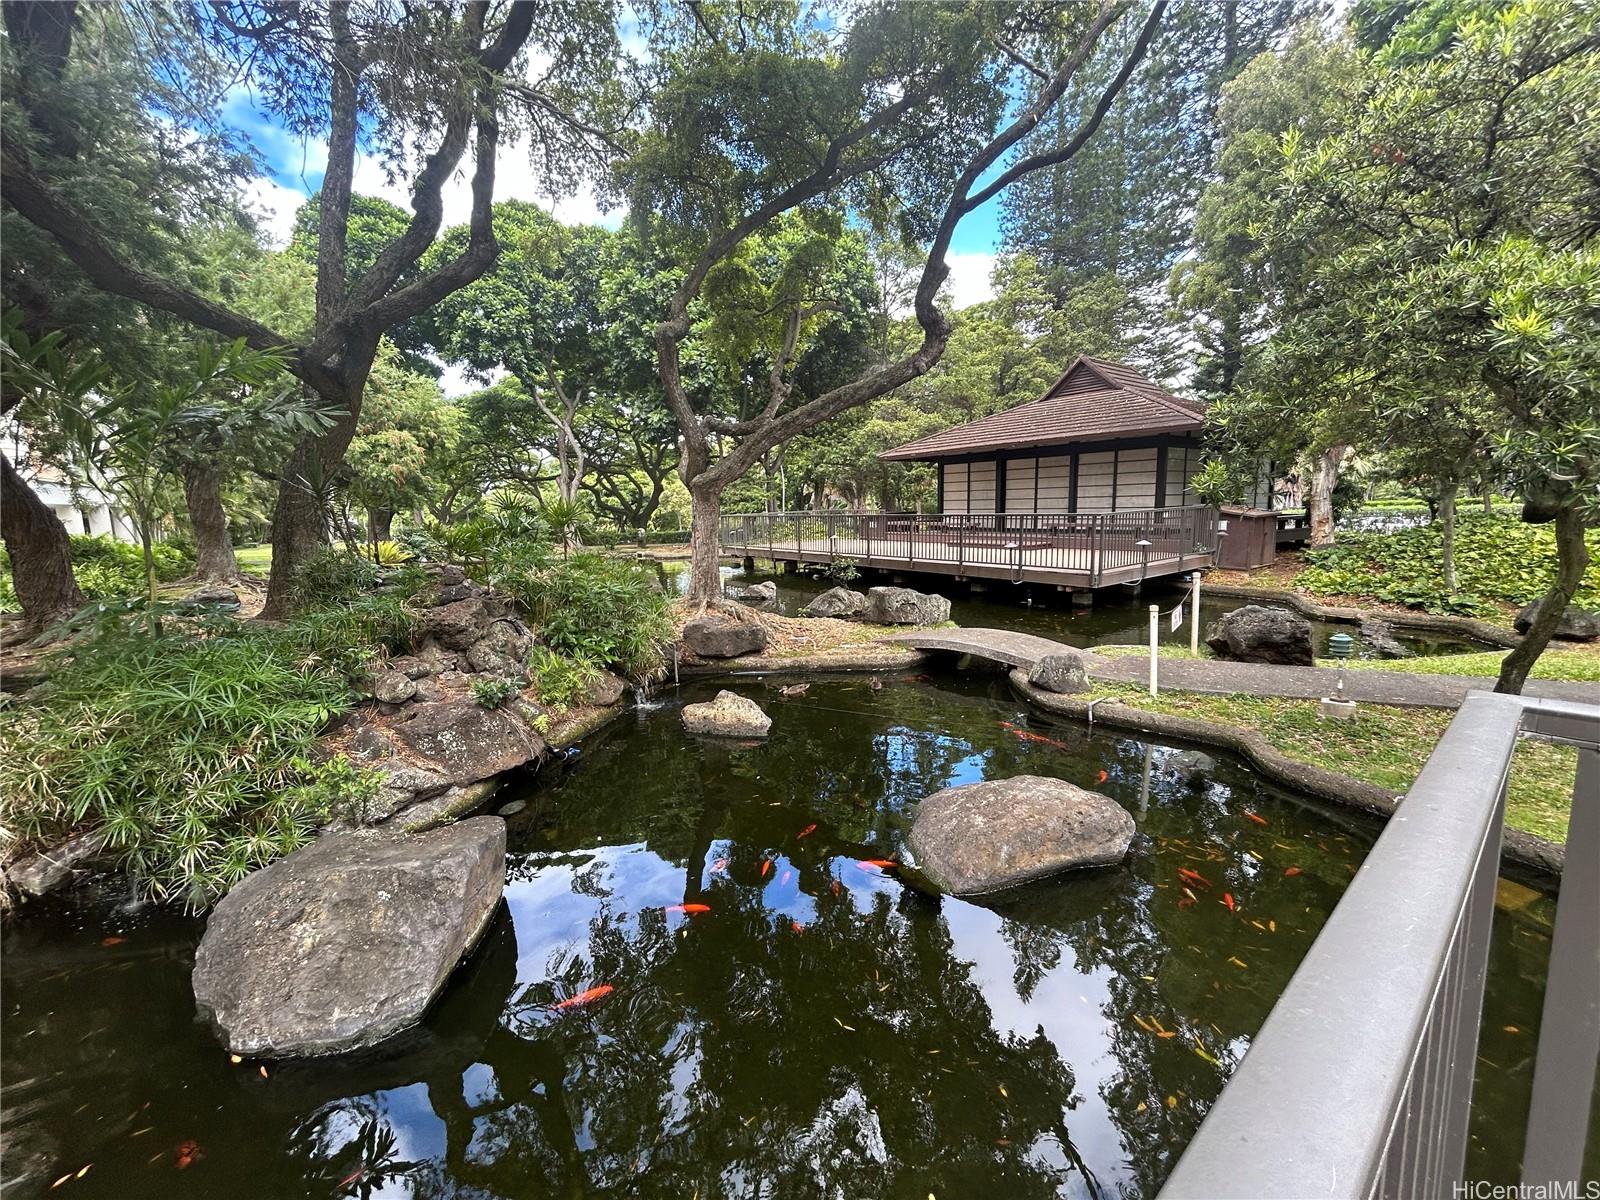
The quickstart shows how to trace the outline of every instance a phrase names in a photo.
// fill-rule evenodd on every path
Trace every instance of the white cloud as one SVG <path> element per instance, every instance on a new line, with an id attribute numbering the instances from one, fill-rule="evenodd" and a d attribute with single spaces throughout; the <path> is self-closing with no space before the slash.
<path id="1" fill-rule="evenodd" d="M 947 262 L 951 273 L 945 287 L 951 294 L 952 309 L 958 310 L 969 305 L 993 299 L 994 293 L 990 278 L 997 256 L 991 252 L 948 253 Z"/>
<path id="2" fill-rule="evenodd" d="M 451 399 L 477 391 L 504 378 L 506 373 L 502 370 L 494 370 L 490 372 L 490 379 L 487 384 L 479 379 L 470 378 L 465 367 L 455 364 L 441 362 L 442 373 L 439 382 L 441 389 L 446 397 Z"/>
<path id="3" fill-rule="evenodd" d="M 267 177 L 257 177 L 244 186 L 242 197 L 245 206 L 257 217 L 270 245 L 277 250 L 287 245 L 293 228 L 295 214 L 306 196 L 297 188 L 285 186 Z"/>

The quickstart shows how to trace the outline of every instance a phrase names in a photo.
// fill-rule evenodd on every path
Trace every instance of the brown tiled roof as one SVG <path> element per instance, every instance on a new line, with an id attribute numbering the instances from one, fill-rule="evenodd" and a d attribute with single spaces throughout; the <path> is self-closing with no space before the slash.
<path id="1" fill-rule="evenodd" d="M 878 454 L 882 460 L 926 460 L 981 452 L 1117 439 L 1161 433 L 1199 431 L 1205 413 L 1202 405 L 1171 394 L 1126 365 L 1080 356 L 1039 399 L 911 442 Z"/>

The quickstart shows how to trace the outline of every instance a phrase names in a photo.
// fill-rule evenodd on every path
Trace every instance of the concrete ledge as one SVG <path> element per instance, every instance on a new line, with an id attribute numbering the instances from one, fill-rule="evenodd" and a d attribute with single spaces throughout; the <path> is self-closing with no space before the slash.
<path id="1" fill-rule="evenodd" d="M 1311 600 L 1294 591 L 1239 585 L 1203 583 L 1203 594 L 1234 598 L 1266 600 L 1286 604 L 1308 617 L 1325 621 L 1355 624 L 1367 619 L 1384 621 L 1395 627 L 1420 631 L 1454 634 L 1502 648 L 1515 648 L 1522 640 L 1520 635 L 1474 618 L 1437 614 L 1403 613 L 1325 605 Z"/>
<path id="2" fill-rule="evenodd" d="M 1110 699 L 1096 703 L 1094 721 L 1109 727 L 1173 737 L 1232 750 L 1242 756 L 1273 781 L 1328 802 L 1357 809 L 1386 818 L 1393 813 L 1402 795 L 1284 755 L 1253 730 L 1191 718 L 1143 711 Z M 1565 848 L 1509 827 L 1505 832 L 1501 858 L 1541 875 L 1560 877 Z M 1033 705 L 1053 714 L 1084 722 L 1089 720 L 1089 702 L 1039 690 L 1028 683 L 1026 673 L 1015 669 L 1008 675 L 1014 688 Z"/>

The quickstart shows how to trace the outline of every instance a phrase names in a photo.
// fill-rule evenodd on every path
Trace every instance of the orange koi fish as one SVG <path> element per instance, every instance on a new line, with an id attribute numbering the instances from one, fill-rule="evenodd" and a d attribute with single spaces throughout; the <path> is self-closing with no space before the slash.
<path id="1" fill-rule="evenodd" d="M 1300 867 L 1296 866 L 1291 866 L 1284 871 L 1284 877 L 1294 877 L 1300 875 L 1302 872 Z"/>
<path id="2" fill-rule="evenodd" d="M 817 824 L 813 823 L 808 825 L 797 834 L 797 840 L 805 838 L 817 830 Z"/>
<path id="3" fill-rule="evenodd" d="M 805 932 L 805 926 L 798 921 L 791 920 L 791 926 L 792 930 L 797 933 L 801 933 Z"/>
<path id="4" fill-rule="evenodd" d="M 666 906 L 663 911 L 667 913 L 681 913 L 687 915 L 699 915 L 711 911 L 710 905 L 702 903 L 687 903 Z"/>
<path id="5" fill-rule="evenodd" d="M 724 858 L 719 858 L 713 862 L 711 869 L 715 872 L 725 871 L 729 864 L 728 859 Z"/>
<path id="6" fill-rule="evenodd" d="M 589 989 L 567 999 L 557 1002 L 551 1007 L 555 1010 L 565 1010 L 580 1007 L 594 1002 L 612 993 L 614 989 L 612 985 L 604 984 Z"/>
<path id="7" fill-rule="evenodd" d="M 1236 906 L 1233 898 L 1229 892 L 1225 892 L 1221 902 L 1228 908 L 1230 912 L 1237 912 Z"/>
<path id="8" fill-rule="evenodd" d="M 842 891 L 842 884 L 838 879 L 834 879 L 830 885 L 830 892 L 836 897 L 840 895 Z"/>
<path id="9" fill-rule="evenodd" d="M 760 877 L 765 878 L 772 868 L 772 863 L 770 859 L 765 859 L 762 863 L 760 871 Z"/>
<path id="10" fill-rule="evenodd" d="M 789 881 L 793 878 L 793 870 L 785 870 L 779 879 L 780 886 L 786 886 Z"/>
<path id="11" fill-rule="evenodd" d="M 1106 782 L 1109 776 L 1107 770 L 1102 769 L 1097 772 L 1096 781 L 1098 783 L 1102 783 Z"/>
<path id="12" fill-rule="evenodd" d="M 1211 882 L 1198 872 L 1187 868 L 1179 867 L 1177 872 L 1181 878 L 1188 882 L 1207 889 L 1211 887 Z"/>
<path id="13" fill-rule="evenodd" d="M 1269 825 L 1269 821 L 1255 812 L 1249 811 L 1245 811 L 1244 816 L 1249 820 L 1261 826 L 1265 827 Z"/>
<path id="14" fill-rule="evenodd" d="M 114 946 L 125 943 L 127 939 L 121 936 L 109 936 L 102 939 L 100 945 L 107 947 Z"/>
<path id="15" fill-rule="evenodd" d="M 856 860 L 857 867 L 864 870 L 868 868 L 877 868 L 881 870 L 885 870 L 895 866 L 896 864 L 893 860 L 875 859 L 869 859 L 865 860 Z"/>
<path id="16" fill-rule="evenodd" d="M 185 1170 L 196 1161 L 203 1157 L 203 1151 L 197 1142 L 191 1139 L 182 1142 L 178 1148 L 175 1161 L 176 1170 Z"/>

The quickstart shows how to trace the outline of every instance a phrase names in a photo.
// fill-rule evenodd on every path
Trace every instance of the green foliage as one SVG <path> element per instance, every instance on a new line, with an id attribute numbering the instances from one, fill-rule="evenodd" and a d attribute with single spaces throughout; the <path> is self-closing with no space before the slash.
<path id="1" fill-rule="evenodd" d="M 559 654 L 544 646 L 535 646 L 530 658 L 530 668 L 535 676 L 539 700 L 545 705 L 562 708 L 574 705 L 598 676 L 598 669 L 592 662 Z"/>
<path id="2" fill-rule="evenodd" d="M 1496 603 L 1522 605 L 1546 594 L 1557 567 L 1554 529 L 1547 525 L 1530 525 L 1509 517 L 1463 512 L 1457 519 L 1456 558 L 1460 587 L 1454 594 L 1444 589 L 1441 529 L 1435 524 L 1383 534 L 1351 534 L 1334 547 L 1308 552 L 1309 566 L 1297 576 L 1296 583 L 1318 594 L 1368 598 L 1436 612 L 1481 615 L 1497 615 Z M 1583 607 L 1600 606 L 1600 572 L 1591 569 L 1573 602 Z M 1600 556 L 1600 530 L 1590 530 L 1587 535 L 1592 554 Z"/>
<path id="3" fill-rule="evenodd" d="M 258 866 L 310 842 L 320 824 L 359 805 L 377 782 L 341 759 L 315 763 L 315 739 L 333 717 L 349 709 L 355 698 L 349 680 L 364 668 L 374 644 L 397 644 L 412 626 L 408 592 L 403 588 L 308 612 L 278 627 L 214 618 L 189 618 L 161 605 L 134 617 L 111 609 L 55 664 L 44 697 L 11 707 L 0 730 L 0 821 L 13 836 L 46 843 L 79 828 L 102 828 L 107 849 L 150 895 L 202 907 Z"/>
<path id="4" fill-rule="evenodd" d="M 500 707 L 520 690 L 514 680 L 499 677 L 475 678 L 472 684 L 473 698 L 480 707 L 492 710 Z"/>
<path id="5" fill-rule="evenodd" d="M 414 561 L 417 555 L 400 541 L 390 539 L 381 541 L 364 548 L 364 555 L 380 566 L 397 566 Z"/>
<path id="6" fill-rule="evenodd" d="M 662 646 L 669 640 L 668 602 L 653 573 L 635 562 L 582 553 L 554 562 L 537 576 L 537 585 L 523 599 L 545 642 L 553 649 L 572 658 L 613 666 L 630 678 L 644 678 L 662 667 Z"/>
<path id="7" fill-rule="evenodd" d="M 861 573 L 855 561 L 848 558 L 833 558 L 827 565 L 823 572 L 826 578 L 839 585 L 849 585 L 860 578 Z"/>
<path id="8" fill-rule="evenodd" d="M 313 554 L 296 569 L 293 588 L 301 602 L 312 607 L 321 607 L 352 599 L 373 588 L 382 576 L 378 564 L 368 557 L 332 547 L 324 547 Z"/>
<path id="9" fill-rule="evenodd" d="M 70 538 L 74 575 L 85 598 L 96 601 L 113 600 L 141 594 L 146 588 L 144 561 L 140 547 L 103 535 L 75 535 Z M 194 566 L 193 557 L 175 544 L 161 543 L 152 546 L 157 580 L 165 582 L 179 579 L 190 573 Z M 0 548 L 0 609 L 11 609 L 17 603 L 12 581 L 9 556 Z"/>
<path id="10" fill-rule="evenodd" d="M 1248 486 L 1248 479 L 1241 476 L 1236 466 L 1225 459 L 1213 458 L 1203 464 L 1200 470 L 1193 475 L 1189 489 L 1204 503 L 1215 506 L 1238 503 L 1244 495 Z"/>

